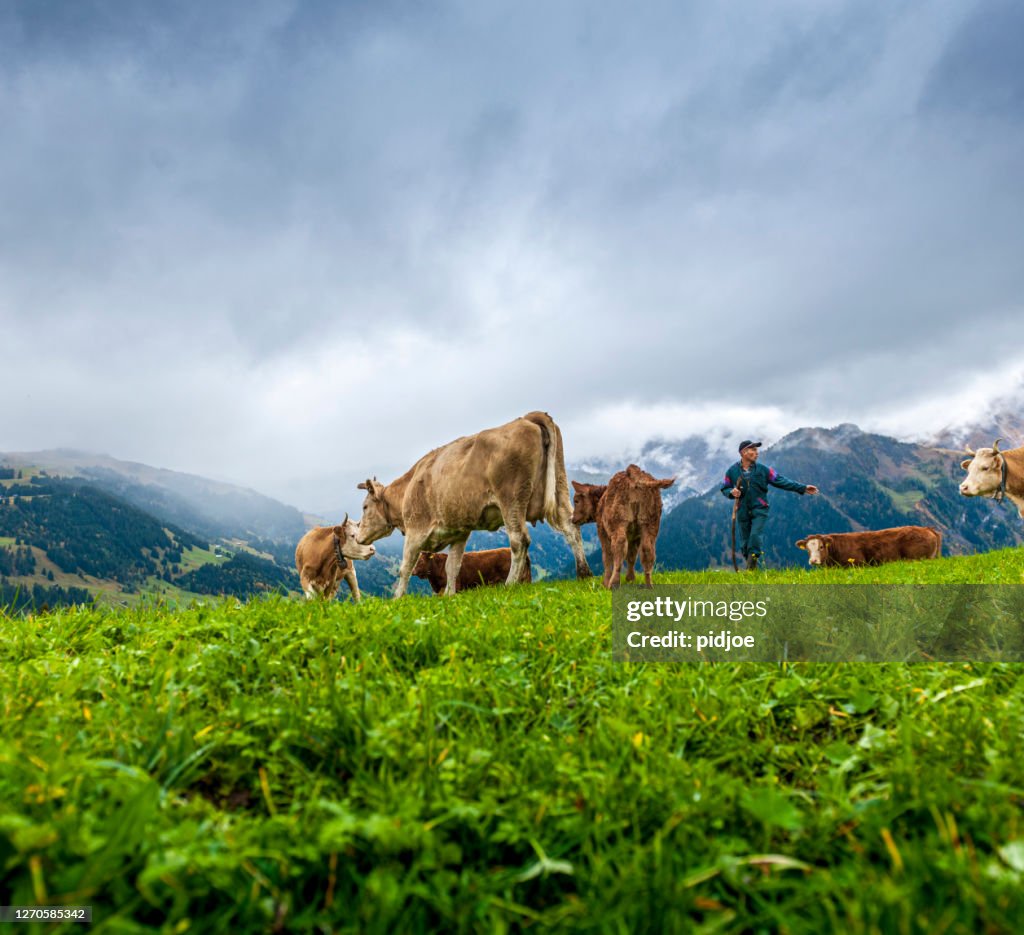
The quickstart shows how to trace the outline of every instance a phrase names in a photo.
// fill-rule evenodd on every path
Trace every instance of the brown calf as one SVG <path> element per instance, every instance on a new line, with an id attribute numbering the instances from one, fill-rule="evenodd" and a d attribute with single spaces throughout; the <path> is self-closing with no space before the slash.
<path id="1" fill-rule="evenodd" d="M 351 559 L 365 560 L 375 553 L 374 547 L 357 544 L 355 539 L 356 525 L 346 516 L 343 524 L 331 527 L 316 527 L 308 531 L 298 543 L 295 554 L 296 565 L 302 587 L 307 599 L 319 595 L 327 599 L 333 599 L 342 578 L 347 582 L 355 601 L 361 600 L 355 569 Z"/>
<path id="2" fill-rule="evenodd" d="M 941 553 L 942 533 L 934 527 L 904 526 L 882 530 L 809 536 L 796 542 L 796 546 L 809 552 L 809 565 L 834 566 L 859 565 L 871 565 L 901 560 L 937 558 Z"/>
<path id="3" fill-rule="evenodd" d="M 662 510 L 661 490 L 674 485 L 674 479 L 657 479 L 632 463 L 626 470 L 616 473 L 606 485 L 592 485 L 572 482 L 576 493 L 573 522 L 581 525 L 586 522 L 596 521 L 604 568 L 603 585 L 610 590 L 619 587 L 623 560 L 627 563 L 626 583 L 635 581 L 635 565 L 638 553 L 643 567 L 646 587 L 653 587 L 651 575 L 656 556 L 656 543 Z"/>
<path id="4" fill-rule="evenodd" d="M 464 553 L 455 588 L 458 592 L 482 585 L 505 583 L 511 569 L 512 555 L 510 547 Z M 435 594 L 440 593 L 446 589 L 448 579 L 446 569 L 447 553 L 421 552 L 412 573 L 416 577 L 428 580 Z M 519 580 L 524 583 L 532 582 L 532 573 L 530 561 L 527 554 L 524 570 Z"/>

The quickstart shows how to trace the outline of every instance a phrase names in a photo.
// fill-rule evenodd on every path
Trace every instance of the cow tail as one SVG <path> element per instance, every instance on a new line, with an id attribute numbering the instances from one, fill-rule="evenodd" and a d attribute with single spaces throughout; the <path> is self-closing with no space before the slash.
<path id="1" fill-rule="evenodd" d="M 564 465 L 561 434 L 557 426 L 548 414 L 543 412 L 532 412 L 523 417 L 538 426 L 541 430 L 543 451 L 545 460 L 544 518 L 550 525 L 557 525 L 558 517 L 558 499 L 559 487 L 558 466 Z M 567 480 L 562 480 L 568 496 L 568 487 Z"/>

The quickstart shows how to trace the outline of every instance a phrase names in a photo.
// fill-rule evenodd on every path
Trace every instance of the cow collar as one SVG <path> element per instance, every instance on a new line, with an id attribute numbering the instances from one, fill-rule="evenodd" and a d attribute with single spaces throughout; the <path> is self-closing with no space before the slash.
<path id="1" fill-rule="evenodd" d="M 340 570 L 344 571 L 348 569 L 348 561 L 341 551 L 340 540 L 336 533 L 334 536 L 334 548 Z"/>
<path id="2" fill-rule="evenodd" d="M 1002 502 L 1006 495 L 1008 468 L 1006 458 L 1000 454 L 1001 468 L 1001 479 L 1000 488 L 993 497 L 997 502 Z"/>

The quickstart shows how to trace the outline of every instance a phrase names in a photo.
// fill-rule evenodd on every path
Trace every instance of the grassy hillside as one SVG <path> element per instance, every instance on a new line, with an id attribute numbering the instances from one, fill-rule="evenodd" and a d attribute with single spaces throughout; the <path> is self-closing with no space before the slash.
<path id="1" fill-rule="evenodd" d="M 0 618 L 0 887 L 8 904 L 75 902 L 94 906 L 94 931 L 287 932 L 503 931 L 546 926 L 596 931 L 790 932 L 1012 932 L 1024 916 L 1024 669 L 1008 665 L 625 665 L 610 661 L 610 596 L 588 580 L 475 590 L 455 597 L 323 604 L 270 599 L 242 605 L 233 600 L 178 612 L 159 604 L 118 611 L 78 609 L 24 618 Z M 778 572 L 749 577 L 765 582 L 843 580 L 1024 581 L 1024 555 L 1020 550 L 962 559 L 836 572 Z M 705 581 L 706 575 L 673 573 L 657 581 Z"/>

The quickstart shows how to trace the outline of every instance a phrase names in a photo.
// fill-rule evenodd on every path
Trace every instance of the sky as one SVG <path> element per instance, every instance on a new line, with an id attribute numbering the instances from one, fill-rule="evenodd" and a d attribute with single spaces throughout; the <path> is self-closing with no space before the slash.
<path id="1" fill-rule="evenodd" d="M 0 0 L 0 329 L 4 352 L 0 452 L 72 447 L 244 484 L 306 510 L 359 509 L 355 482 L 372 475 L 388 482 L 434 446 L 540 408 L 561 424 L 568 461 L 628 455 L 649 438 L 764 436 L 766 443 L 800 426 L 850 423 L 907 437 L 970 418 L 990 399 L 1024 382 L 1024 184 L 1024 5 L 1014 1 L 827 0 L 463 2 L 248 0 L 244 3 Z"/>

